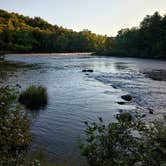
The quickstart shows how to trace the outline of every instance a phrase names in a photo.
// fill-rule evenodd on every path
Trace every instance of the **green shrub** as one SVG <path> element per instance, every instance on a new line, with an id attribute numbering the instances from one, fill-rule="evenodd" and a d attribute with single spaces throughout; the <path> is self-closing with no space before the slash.
<path id="1" fill-rule="evenodd" d="M 86 139 L 84 143 L 80 146 L 81 150 L 83 156 L 85 156 L 90 166 L 131 166 L 129 165 L 136 166 L 162 166 L 166 164 L 166 127 L 164 122 L 155 122 L 151 124 L 147 125 L 142 122 L 141 118 L 136 117 L 132 119 L 132 116 L 127 113 L 121 113 L 117 118 L 117 123 L 111 123 L 106 126 L 100 117 L 100 124 L 94 123 L 90 124 L 86 122 L 87 129 L 86 130 Z"/>
<path id="2" fill-rule="evenodd" d="M 15 90 L 8 87 L 1 87 L 0 90 L 0 165 L 18 165 L 23 159 L 26 152 L 31 141 L 31 135 L 29 130 L 30 128 L 30 122 L 28 118 L 25 114 L 20 111 L 19 107 L 16 103 L 17 94 L 16 94 Z"/>
<path id="3" fill-rule="evenodd" d="M 19 102 L 27 107 L 27 108 L 32 109 L 38 109 L 47 105 L 47 99 L 48 101 L 47 97 L 48 99 L 47 95 L 47 91 L 46 88 L 45 88 L 41 86 L 35 86 L 33 85 L 31 86 L 26 90 L 20 94 L 19 98 Z"/>

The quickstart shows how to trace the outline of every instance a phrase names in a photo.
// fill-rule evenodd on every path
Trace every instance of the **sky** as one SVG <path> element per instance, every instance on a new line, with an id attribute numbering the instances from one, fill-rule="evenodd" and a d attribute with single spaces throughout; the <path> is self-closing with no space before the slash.
<path id="1" fill-rule="evenodd" d="M 160 12 L 161 15 L 166 14 L 166 0 L 0 0 L 0 9 L 6 10 L 10 12 L 16 12 L 31 17 L 38 16 L 44 19 L 50 23 L 65 27 L 66 28 L 72 29 L 76 31 L 80 31 L 84 29 L 88 29 L 93 32 L 100 34 L 111 36 L 115 36 L 120 29 L 129 27 L 138 26 L 140 22 L 147 14 L 151 15 L 156 11 Z"/>

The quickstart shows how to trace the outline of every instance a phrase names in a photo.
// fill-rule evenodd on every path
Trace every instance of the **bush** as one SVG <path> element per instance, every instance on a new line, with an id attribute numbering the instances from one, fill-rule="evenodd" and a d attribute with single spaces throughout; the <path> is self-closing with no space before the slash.
<path id="1" fill-rule="evenodd" d="M 29 131 L 30 127 L 30 122 L 27 116 L 20 111 L 19 107 L 16 103 L 16 101 L 17 95 L 15 90 L 8 87 L 1 87 L 0 90 L 0 165 L 19 165 L 19 164 L 23 159 L 26 152 L 31 141 L 31 135 Z"/>
<path id="2" fill-rule="evenodd" d="M 32 109 L 38 109 L 47 105 L 47 93 L 46 88 L 45 88 L 41 86 L 35 86 L 33 85 L 28 88 L 28 89 L 21 93 L 21 95 L 19 97 L 19 102 L 27 107 L 27 108 Z"/>
<path id="3" fill-rule="evenodd" d="M 128 165 L 137 166 L 162 166 L 166 164 L 166 127 L 164 122 L 155 122 L 151 124 L 147 125 L 140 120 L 142 119 L 137 117 L 133 118 L 127 113 L 123 113 L 117 116 L 117 123 L 112 123 L 105 125 L 102 119 L 99 119 L 100 123 L 99 124 L 95 123 L 90 124 L 86 122 L 87 129 L 86 130 L 86 141 L 80 146 L 81 150 L 83 156 L 85 156 L 90 166 L 130 166 Z"/>

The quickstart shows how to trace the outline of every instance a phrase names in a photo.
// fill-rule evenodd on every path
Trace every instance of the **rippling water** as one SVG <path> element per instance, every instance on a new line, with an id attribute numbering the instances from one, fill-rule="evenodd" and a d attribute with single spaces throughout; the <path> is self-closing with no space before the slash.
<path id="1" fill-rule="evenodd" d="M 79 158 L 78 139 L 83 138 L 84 128 L 84 121 L 97 121 L 97 117 L 103 117 L 104 120 L 108 122 L 115 120 L 114 116 L 122 109 L 132 111 L 132 112 L 139 111 L 147 114 L 147 118 L 152 118 L 155 116 L 159 116 L 165 112 L 166 104 L 166 81 L 155 81 L 145 77 L 142 71 L 156 69 L 162 69 L 166 70 L 166 61 L 148 60 L 129 58 L 108 58 L 104 57 L 80 56 L 30 56 L 8 55 L 6 60 L 11 60 L 33 64 L 31 68 L 25 69 L 20 69 L 16 72 L 16 76 L 10 77 L 7 84 L 15 84 L 19 83 L 23 89 L 33 84 L 46 86 L 48 90 L 49 102 L 48 106 L 43 110 L 32 114 L 32 125 L 31 130 L 34 137 L 32 147 L 34 149 L 43 147 L 48 153 L 57 158 L 62 158 L 68 161 L 75 161 Z M 130 94 L 133 98 L 132 102 L 127 103 L 124 105 L 118 105 L 117 102 L 122 101 L 121 96 L 125 94 Z M 83 73 L 81 69 L 93 69 L 94 73 Z M 148 108 L 155 109 L 154 115 L 148 115 Z"/>

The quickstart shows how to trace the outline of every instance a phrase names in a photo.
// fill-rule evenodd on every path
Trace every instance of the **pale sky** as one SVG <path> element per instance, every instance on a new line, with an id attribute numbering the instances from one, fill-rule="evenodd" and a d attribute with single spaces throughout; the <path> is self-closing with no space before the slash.
<path id="1" fill-rule="evenodd" d="M 166 14 L 166 0 L 0 0 L 0 8 L 12 12 L 17 12 L 24 15 L 31 16 L 29 17 L 39 16 L 51 23 L 54 24 L 78 31 L 80 31 L 84 29 L 88 29 L 98 34 L 105 34 L 113 36 L 116 35 L 117 31 L 123 28 L 125 28 L 139 25 L 139 22 L 148 14 L 152 14 L 156 11 L 159 11 L 161 15 Z"/>

